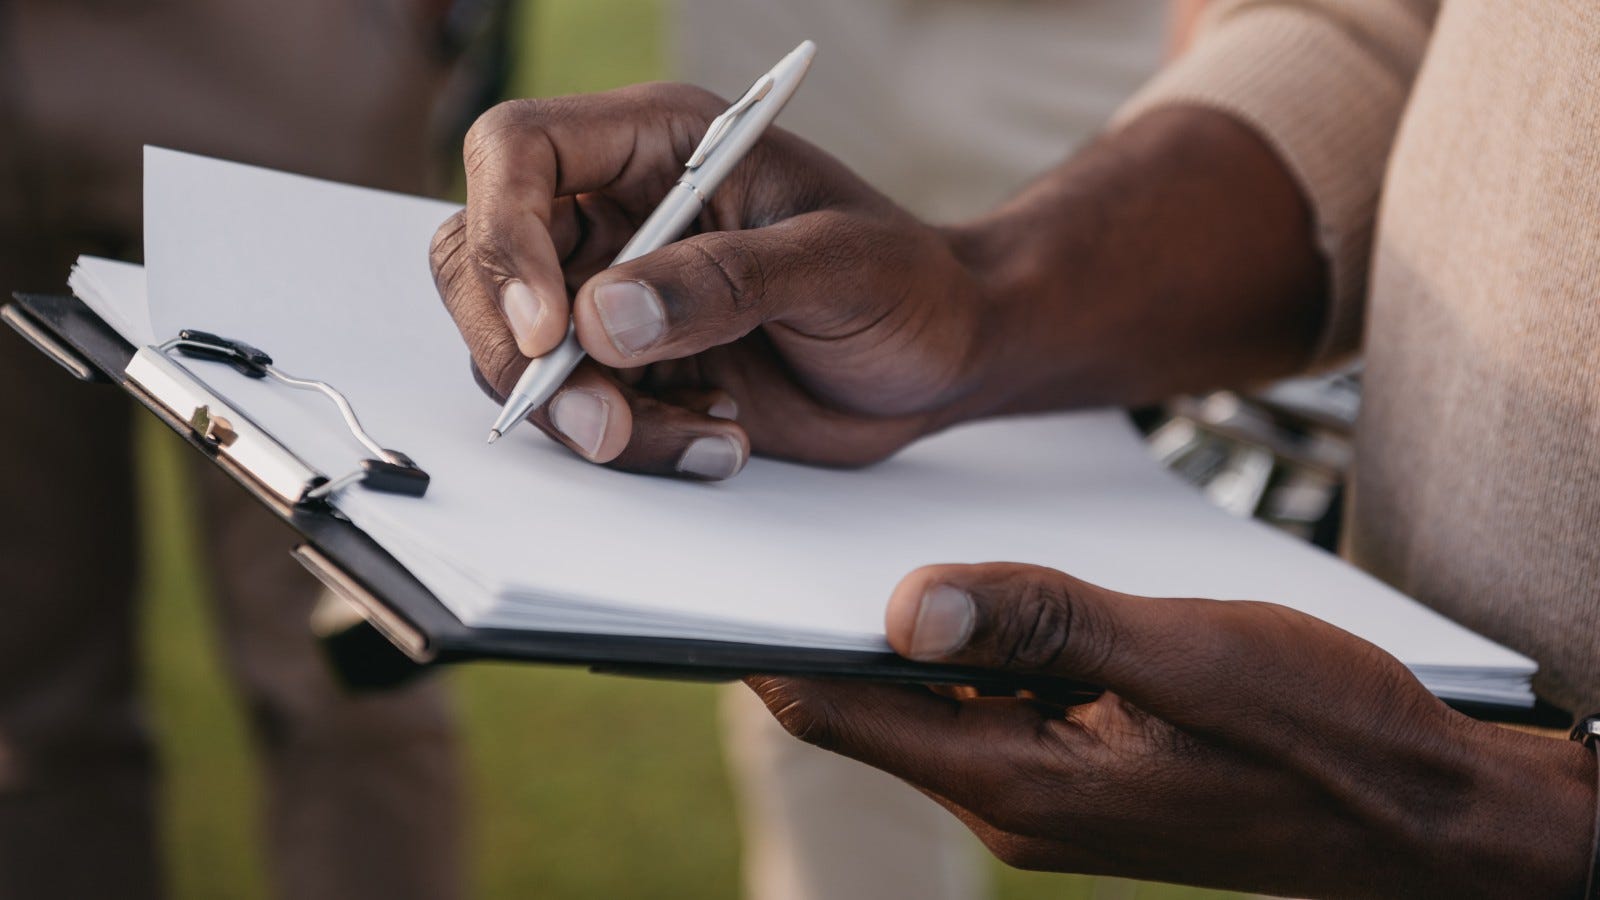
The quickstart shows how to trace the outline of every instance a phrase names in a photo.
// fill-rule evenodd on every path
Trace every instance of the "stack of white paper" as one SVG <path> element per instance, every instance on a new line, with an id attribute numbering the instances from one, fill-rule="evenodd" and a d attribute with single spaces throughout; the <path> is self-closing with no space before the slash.
<path id="1" fill-rule="evenodd" d="M 1044 564 L 1119 590 L 1143 594 L 1271 600 L 1301 609 L 1372 640 L 1406 662 L 1436 694 L 1455 699 L 1529 705 L 1533 663 L 1454 624 L 1334 558 L 1263 526 L 1218 512 L 1147 458 L 1137 437 L 1117 413 L 1097 412 L 994 422 L 960 428 L 918 444 L 887 463 L 860 472 L 812 469 L 758 458 L 729 483 L 710 485 L 625 475 L 582 462 L 528 426 L 489 448 L 482 437 L 497 408 L 473 384 L 464 347 L 436 295 L 426 261 L 429 237 L 454 208 L 442 203 L 343 186 L 165 151 L 146 152 L 147 303 L 137 268 L 81 259 L 72 288 L 114 327 L 138 344 L 194 327 L 247 341 L 271 353 L 285 371 L 327 379 L 347 393 L 369 430 L 385 445 L 408 452 L 434 479 L 423 500 L 347 489 L 335 503 L 469 625 L 685 637 L 833 648 L 883 648 L 882 608 L 897 579 L 923 563 L 1003 560 Z M 239 376 L 224 365 L 186 364 L 300 456 L 328 473 L 348 471 L 362 454 L 322 398 Z"/>

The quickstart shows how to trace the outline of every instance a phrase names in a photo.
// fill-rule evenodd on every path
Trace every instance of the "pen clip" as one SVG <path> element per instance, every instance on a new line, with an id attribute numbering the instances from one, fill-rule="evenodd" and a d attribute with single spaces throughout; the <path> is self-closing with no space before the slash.
<path id="1" fill-rule="evenodd" d="M 712 121 L 705 136 L 690 157 L 684 167 L 688 170 L 693 170 L 702 165 L 725 136 L 735 121 L 769 93 L 776 83 L 771 73 L 759 78 L 734 104 Z"/>

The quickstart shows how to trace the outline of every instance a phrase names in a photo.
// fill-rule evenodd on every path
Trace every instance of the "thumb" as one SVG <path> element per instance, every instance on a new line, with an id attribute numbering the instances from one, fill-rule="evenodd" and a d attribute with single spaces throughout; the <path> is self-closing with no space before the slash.
<path id="1" fill-rule="evenodd" d="M 905 270 L 887 264 L 864 265 L 868 248 L 890 243 L 882 228 L 875 222 L 839 211 L 823 210 L 801 214 L 765 227 L 694 235 L 597 274 L 580 288 L 574 300 L 574 319 L 580 341 L 591 356 L 607 366 L 632 367 L 689 356 L 738 339 L 767 322 L 781 321 L 804 329 L 818 319 L 832 324 L 873 320 L 885 297 L 900 296 L 886 285 L 905 276 Z"/>
<path id="2" fill-rule="evenodd" d="M 1204 671 L 1204 660 L 1214 659 L 1223 648 L 1213 645 L 1218 634 L 1209 625 L 1217 601 L 1154 599 L 1117 593 L 1044 567 L 1006 563 L 929 566 L 909 574 L 895 589 L 886 613 L 886 635 L 898 654 L 917 660 L 1088 681 L 1132 698 L 1158 693 L 1170 696 L 1175 685 L 1202 692 L 1217 674 Z"/>

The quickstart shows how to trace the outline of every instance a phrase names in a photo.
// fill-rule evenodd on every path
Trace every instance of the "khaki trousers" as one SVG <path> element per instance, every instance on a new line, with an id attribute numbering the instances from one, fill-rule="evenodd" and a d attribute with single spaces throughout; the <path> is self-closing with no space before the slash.
<path id="1" fill-rule="evenodd" d="M 142 143 L 152 143 L 405 191 L 425 191 L 433 177 L 438 122 L 449 113 L 457 63 L 445 57 L 440 33 L 445 3 L 396 0 L 330 4 L 311 0 L 166 0 L 160 3 L 16 0 L 0 4 L 0 288 L 61 292 L 71 260 L 80 252 L 138 258 Z M 134 409 L 118 390 L 76 383 L 5 329 L 0 329 L 0 755 L 0 900 L 160 896 L 155 772 L 138 678 L 136 586 L 139 544 L 129 432 Z M 352 696 L 333 681 L 307 629 L 317 585 L 287 557 L 288 532 L 195 456 L 188 472 L 228 672 L 245 705 L 264 770 L 267 856 L 275 893 L 292 898 L 449 898 L 462 893 L 460 765 L 443 688 L 429 681 L 386 693 Z"/>
<path id="2" fill-rule="evenodd" d="M 778 725 L 753 692 L 739 685 L 722 693 L 724 739 L 744 830 L 743 877 L 745 896 L 754 900 L 968 900 L 990 894 L 982 850 L 961 822 L 930 799 L 894 777 L 847 758 L 828 753 L 793 739 Z"/>

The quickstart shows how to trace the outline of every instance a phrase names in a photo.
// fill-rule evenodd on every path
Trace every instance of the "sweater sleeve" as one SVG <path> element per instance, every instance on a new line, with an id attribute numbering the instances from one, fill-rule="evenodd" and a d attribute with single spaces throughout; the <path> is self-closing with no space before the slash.
<path id="1" fill-rule="evenodd" d="M 1282 158 L 1310 201 L 1318 245 L 1329 262 L 1331 303 L 1316 357 L 1320 359 L 1355 349 L 1360 339 L 1374 223 L 1387 160 L 1411 85 L 1426 50 L 1439 0 L 1222 0 L 1211 5 L 1190 48 L 1129 101 L 1115 117 L 1120 125 L 1153 108 L 1176 104 L 1201 105 L 1231 115 L 1256 131 Z"/>

